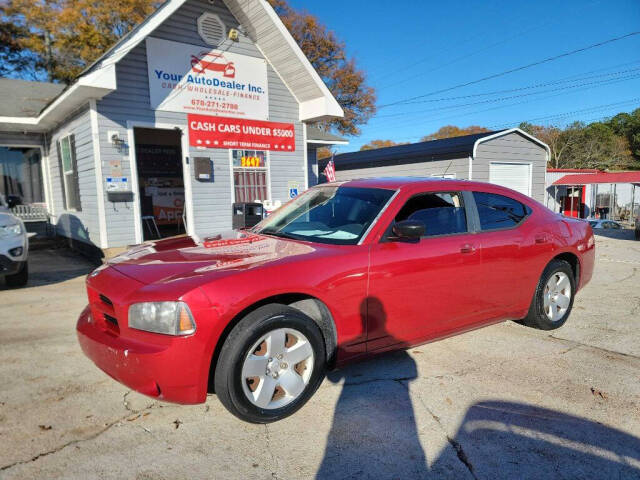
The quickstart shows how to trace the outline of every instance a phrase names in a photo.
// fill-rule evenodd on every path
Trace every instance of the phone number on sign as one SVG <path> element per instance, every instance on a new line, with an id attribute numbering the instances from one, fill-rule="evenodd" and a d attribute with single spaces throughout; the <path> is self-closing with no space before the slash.
<path id="1" fill-rule="evenodd" d="M 210 108 L 219 108 L 233 110 L 238 110 L 239 107 L 238 104 L 222 102 L 202 100 L 196 99 L 192 99 L 190 103 L 194 106 Z"/>

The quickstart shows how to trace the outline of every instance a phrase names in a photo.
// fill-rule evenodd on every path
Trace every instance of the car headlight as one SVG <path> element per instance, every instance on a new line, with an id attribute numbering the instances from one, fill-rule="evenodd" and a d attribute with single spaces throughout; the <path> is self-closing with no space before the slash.
<path id="1" fill-rule="evenodd" d="M 15 236 L 21 235 L 22 233 L 22 229 L 21 225 L 18 223 L 16 224 L 8 225 L 4 226 L 0 226 L 0 238 L 10 237 Z"/>
<path id="2" fill-rule="evenodd" d="M 130 328 L 169 335 L 187 335 L 195 332 L 196 326 L 189 308 L 185 302 L 144 302 L 133 304 L 129 307 L 128 316 L 128 324 Z"/>

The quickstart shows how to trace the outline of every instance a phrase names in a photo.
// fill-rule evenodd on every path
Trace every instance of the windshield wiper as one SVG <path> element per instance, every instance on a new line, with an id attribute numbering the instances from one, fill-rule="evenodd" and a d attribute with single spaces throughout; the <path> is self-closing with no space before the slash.
<path id="1" fill-rule="evenodd" d="M 293 239 L 297 239 L 297 237 L 280 231 L 268 230 L 262 230 L 255 233 L 269 235 L 282 238 Z"/>

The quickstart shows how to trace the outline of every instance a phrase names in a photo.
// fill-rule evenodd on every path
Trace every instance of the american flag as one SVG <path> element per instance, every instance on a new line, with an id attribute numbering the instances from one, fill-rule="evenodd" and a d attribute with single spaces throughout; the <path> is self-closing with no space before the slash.
<path id="1" fill-rule="evenodd" d="M 323 171 L 323 173 L 326 177 L 328 181 L 328 182 L 332 182 L 336 181 L 335 172 L 335 167 L 334 162 L 332 157 Z"/>

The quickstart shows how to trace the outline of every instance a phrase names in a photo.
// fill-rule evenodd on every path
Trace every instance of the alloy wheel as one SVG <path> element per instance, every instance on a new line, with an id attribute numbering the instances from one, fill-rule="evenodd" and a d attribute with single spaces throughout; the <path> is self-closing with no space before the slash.
<path id="1" fill-rule="evenodd" d="M 566 273 L 562 272 L 555 272 L 548 280 L 543 293 L 543 306 L 546 316 L 553 322 L 560 321 L 565 315 L 570 304 L 572 292 L 570 279 Z"/>
<path id="2" fill-rule="evenodd" d="M 305 335 L 296 330 L 288 328 L 278 328 L 263 335 L 249 350 L 244 360 L 241 372 L 241 380 L 244 393 L 252 404 L 263 409 L 273 409 L 280 408 L 290 403 L 300 396 L 307 386 L 312 375 L 314 360 L 314 353 L 311 344 Z"/>

